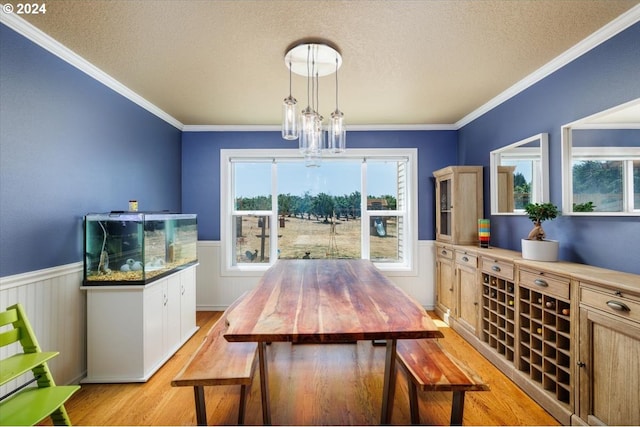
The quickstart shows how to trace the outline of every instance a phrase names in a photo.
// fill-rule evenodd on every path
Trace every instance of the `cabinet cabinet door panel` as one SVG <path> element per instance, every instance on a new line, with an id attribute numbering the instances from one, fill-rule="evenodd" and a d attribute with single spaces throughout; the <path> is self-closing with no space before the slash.
<path id="1" fill-rule="evenodd" d="M 144 292 L 144 342 L 142 347 L 144 350 L 144 367 L 143 372 L 145 375 L 148 368 L 157 364 L 164 354 L 163 341 L 164 307 L 166 303 L 166 279 L 151 287 Z"/>
<path id="2" fill-rule="evenodd" d="M 581 397 L 580 408 L 581 418 L 593 424 L 622 425 L 640 425 L 640 325 L 622 321 L 594 311 L 581 309 L 581 329 L 586 328 L 588 339 L 580 342 L 580 356 L 585 364 L 580 371 L 581 392 L 585 390 L 581 382 L 586 381 L 591 394 L 584 393 Z"/>
<path id="3" fill-rule="evenodd" d="M 181 315 L 181 284 L 179 275 L 169 276 L 166 292 L 167 296 L 165 308 L 164 325 L 164 353 L 175 351 L 181 342 L 181 327 L 180 323 Z"/>
<path id="4" fill-rule="evenodd" d="M 464 321 L 469 329 L 475 333 L 478 321 L 478 290 L 476 269 L 466 267 L 459 267 L 457 271 L 458 272 L 459 294 L 459 313 L 458 313 L 460 320 Z"/>
<path id="5" fill-rule="evenodd" d="M 196 297 L 195 268 L 183 271 L 181 279 L 181 319 L 180 323 L 181 327 L 181 339 L 187 339 L 196 329 Z"/>
<path id="6" fill-rule="evenodd" d="M 449 259 L 441 259 L 439 263 L 438 273 L 439 301 L 449 311 L 453 306 L 453 292 L 454 270 L 453 261 Z"/>

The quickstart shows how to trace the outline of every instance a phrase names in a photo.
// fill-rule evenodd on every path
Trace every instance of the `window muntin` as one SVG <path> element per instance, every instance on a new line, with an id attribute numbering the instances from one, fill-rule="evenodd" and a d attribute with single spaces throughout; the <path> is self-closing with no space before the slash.
<path id="1" fill-rule="evenodd" d="M 409 233 L 415 226 L 415 204 L 409 203 L 407 195 L 415 191 L 415 160 L 415 149 L 393 150 L 364 150 L 353 149 L 346 157 L 324 159 L 320 168 L 307 168 L 296 150 L 222 150 L 221 163 L 221 180 L 228 183 L 228 196 L 222 195 L 221 216 L 223 248 L 223 260 L 226 271 L 263 269 L 279 258 L 361 258 L 370 259 L 388 270 L 411 270 L 413 266 L 412 258 L 417 242 L 416 233 Z M 382 211 L 379 205 L 367 207 L 361 191 L 371 187 L 368 199 L 386 199 L 388 204 Z M 247 171 L 258 171 L 260 176 L 259 192 L 247 183 L 255 180 L 237 177 Z M 384 231 L 381 236 L 376 224 L 383 224 Z M 270 210 L 263 210 L 269 201 L 273 202 Z M 269 185 L 272 192 L 267 195 L 263 191 Z M 261 204 L 250 199 L 260 197 Z M 271 173 L 266 177 L 266 169 Z"/>

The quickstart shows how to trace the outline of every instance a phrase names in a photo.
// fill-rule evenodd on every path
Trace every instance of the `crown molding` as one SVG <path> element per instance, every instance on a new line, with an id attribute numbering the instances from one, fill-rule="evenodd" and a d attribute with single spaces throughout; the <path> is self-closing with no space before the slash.
<path id="1" fill-rule="evenodd" d="M 640 21 L 640 4 L 632 8 L 575 45 L 571 48 L 560 55 L 492 99 L 488 102 L 464 117 L 455 124 L 457 129 L 459 129 L 508 100 L 574 60 L 631 26 Z"/>
<path id="2" fill-rule="evenodd" d="M 362 131 L 422 131 L 445 130 L 457 130 L 456 124 L 404 124 L 400 125 L 390 124 L 365 124 L 363 125 L 347 125 L 347 132 Z M 281 132 L 281 125 L 184 125 L 182 130 L 186 132 L 257 132 L 267 131 L 271 132 Z"/>
<path id="3" fill-rule="evenodd" d="M 13 13 L 8 14 L 0 11 L 0 22 L 59 58 L 138 105 L 181 131 L 184 125 L 179 121 L 121 83 L 62 44 Z"/>

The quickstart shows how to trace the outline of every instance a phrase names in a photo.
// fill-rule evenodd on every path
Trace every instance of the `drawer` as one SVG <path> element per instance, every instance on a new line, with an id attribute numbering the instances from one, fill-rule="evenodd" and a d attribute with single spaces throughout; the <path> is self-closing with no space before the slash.
<path id="1" fill-rule="evenodd" d="M 568 300 L 570 297 L 570 279 L 565 277 L 553 275 L 553 274 L 542 272 L 537 272 L 520 269 L 519 285 L 524 286 L 539 292 Z"/>
<path id="2" fill-rule="evenodd" d="M 640 322 L 640 300 L 628 298 L 611 290 L 597 290 L 582 286 L 580 288 L 580 301 L 581 305 L 585 305 L 607 312 Z"/>
<path id="3" fill-rule="evenodd" d="M 450 259 L 453 260 L 454 256 L 454 250 L 450 248 L 446 247 L 438 246 L 436 248 L 436 256 L 442 258 Z"/>
<path id="4" fill-rule="evenodd" d="M 498 276 L 508 280 L 513 281 L 514 277 L 514 267 L 512 263 L 505 262 L 482 257 L 482 271 L 492 275 Z"/>
<path id="5" fill-rule="evenodd" d="M 468 254 L 467 252 L 463 251 L 456 251 L 455 256 L 455 260 L 457 264 L 471 266 L 469 267 L 477 268 L 477 256 L 473 254 Z"/>

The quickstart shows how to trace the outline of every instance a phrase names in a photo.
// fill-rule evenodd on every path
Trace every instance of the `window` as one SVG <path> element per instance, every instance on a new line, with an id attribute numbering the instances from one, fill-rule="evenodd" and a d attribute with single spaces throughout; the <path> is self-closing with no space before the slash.
<path id="1" fill-rule="evenodd" d="M 382 150 L 378 149 L 365 150 L 351 149 L 345 154 L 323 158 L 320 167 L 307 167 L 297 150 L 221 150 L 221 182 L 227 184 L 222 186 L 221 203 L 221 233 L 224 266 L 227 272 L 239 271 L 264 270 L 277 259 L 363 258 L 373 260 L 380 268 L 392 270 L 411 270 L 414 264 L 412 259 L 417 245 L 417 224 L 416 201 L 415 149 Z"/>

